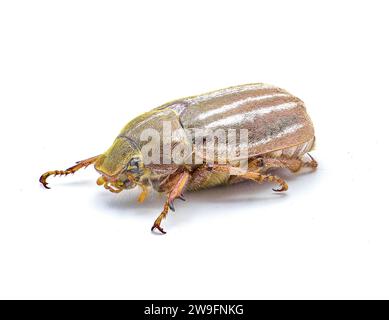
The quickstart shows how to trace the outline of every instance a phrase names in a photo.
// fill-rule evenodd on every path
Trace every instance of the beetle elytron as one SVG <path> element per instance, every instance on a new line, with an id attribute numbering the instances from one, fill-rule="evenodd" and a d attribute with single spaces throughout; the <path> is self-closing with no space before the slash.
<path id="1" fill-rule="evenodd" d="M 92 164 L 100 175 L 96 183 L 103 186 L 110 191 L 116 193 L 139 186 L 142 191 L 138 200 L 143 203 L 150 188 L 166 194 L 167 198 L 162 211 L 153 224 L 152 230 L 158 229 L 162 233 L 166 233 L 161 226 L 162 220 L 167 216 L 169 209 L 174 211 L 173 201 L 178 198 L 184 200 L 183 192 L 212 187 L 218 185 L 235 183 L 244 180 L 253 180 L 259 182 L 274 182 L 280 185 L 276 192 L 286 191 L 288 187 L 287 183 L 279 177 L 271 174 L 268 170 L 276 168 L 286 168 L 293 172 L 298 172 L 302 167 L 317 168 L 317 163 L 308 153 L 313 148 L 315 139 L 314 129 L 303 102 L 283 89 L 265 84 L 259 83 L 231 87 L 200 95 L 177 100 L 163 105 L 137 117 L 126 125 L 115 140 L 112 146 L 103 154 L 84 160 L 65 170 L 48 171 L 39 178 L 44 187 L 49 188 L 46 179 L 52 175 L 67 175 Z M 140 138 L 145 129 L 151 129 L 162 133 L 164 122 L 169 122 L 172 128 L 189 130 L 199 128 L 218 130 L 247 129 L 248 141 L 247 146 L 248 154 L 247 170 L 238 174 L 233 169 L 237 166 L 232 162 L 223 163 L 202 161 L 191 164 L 174 162 L 169 164 L 159 163 L 145 163 L 142 149 L 148 142 Z M 180 135 L 172 138 L 172 144 L 182 143 L 190 148 L 194 147 L 194 141 L 189 136 Z"/>

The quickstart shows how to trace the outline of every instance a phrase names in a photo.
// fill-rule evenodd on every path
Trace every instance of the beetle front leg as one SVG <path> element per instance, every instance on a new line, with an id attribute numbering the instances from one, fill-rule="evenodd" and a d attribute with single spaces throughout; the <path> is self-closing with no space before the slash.
<path id="1" fill-rule="evenodd" d="M 59 170 L 49 171 L 45 173 L 41 176 L 39 180 L 46 189 L 50 189 L 50 187 L 48 187 L 47 178 L 52 175 L 56 176 L 59 175 L 64 175 L 73 174 L 77 171 L 82 168 L 85 168 L 92 164 L 96 162 L 100 155 L 97 156 L 93 157 L 92 157 L 85 160 L 79 161 L 73 166 L 65 170 Z"/>
<path id="2" fill-rule="evenodd" d="M 170 210 L 175 211 L 174 204 L 174 200 L 178 198 L 185 201 L 182 194 L 186 186 L 190 176 L 189 172 L 185 171 L 178 175 L 179 176 L 175 176 L 169 181 L 167 181 L 167 185 L 172 185 L 171 189 L 168 193 L 167 199 L 164 205 L 163 211 L 161 213 L 157 218 L 152 226 L 151 231 L 158 229 L 162 234 L 166 233 L 160 225 L 163 219 L 165 219 L 170 209 Z"/>

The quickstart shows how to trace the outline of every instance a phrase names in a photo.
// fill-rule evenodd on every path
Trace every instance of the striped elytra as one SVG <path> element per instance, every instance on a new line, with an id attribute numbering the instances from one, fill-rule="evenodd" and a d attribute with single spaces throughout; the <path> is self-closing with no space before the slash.
<path id="1" fill-rule="evenodd" d="M 178 113 L 180 122 L 184 129 L 199 128 L 208 128 L 213 130 L 222 129 L 248 129 L 249 139 L 249 156 L 253 156 L 271 153 L 275 156 L 298 157 L 310 151 L 314 143 L 314 129 L 305 107 L 303 101 L 284 90 L 271 85 L 259 83 L 237 86 L 223 89 L 200 95 L 177 100 L 163 106 L 163 108 L 172 109 Z"/>

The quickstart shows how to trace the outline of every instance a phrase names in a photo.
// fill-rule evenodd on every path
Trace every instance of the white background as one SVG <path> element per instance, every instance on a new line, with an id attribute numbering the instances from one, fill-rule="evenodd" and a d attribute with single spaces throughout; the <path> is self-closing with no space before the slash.
<path id="1" fill-rule="evenodd" d="M 7 298 L 267 298 L 389 298 L 389 211 L 387 207 L 388 120 L 389 26 L 387 1 L 159 1 L 3 1 L 0 5 L 0 106 L 1 110 L 0 261 L 0 298 Z M 150 227 L 162 208 L 163 198 L 155 194 L 142 205 L 135 203 L 139 190 L 115 195 L 96 185 L 97 174 L 92 167 L 71 177 L 50 179 L 52 190 L 45 190 L 38 183 L 39 174 L 51 169 L 65 169 L 76 161 L 104 152 L 127 121 L 139 114 L 173 99 L 234 85 L 252 82 L 272 83 L 288 90 L 305 101 L 316 128 L 317 148 L 313 153 L 320 166 L 317 172 L 294 175 L 281 172 L 291 187 L 286 194 L 274 194 L 269 184 L 260 185 L 249 183 L 186 194 L 187 202 L 176 202 L 176 212 L 165 221 L 166 236 L 152 235 Z"/>

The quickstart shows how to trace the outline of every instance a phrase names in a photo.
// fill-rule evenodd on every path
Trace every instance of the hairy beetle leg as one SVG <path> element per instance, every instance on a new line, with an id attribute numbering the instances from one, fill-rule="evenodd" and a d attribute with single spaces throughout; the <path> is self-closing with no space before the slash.
<path id="1" fill-rule="evenodd" d="M 82 168 L 85 168 L 94 163 L 98 159 L 100 155 L 98 156 L 92 157 L 85 160 L 79 161 L 73 166 L 65 170 L 59 170 L 49 171 L 45 173 L 41 176 L 39 180 L 46 189 L 50 189 L 50 187 L 48 187 L 47 179 L 48 177 L 54 175 L 54 176 L 61 175 L 59 176 L 64 175 L 73 174 L 77 171 Z"/>

